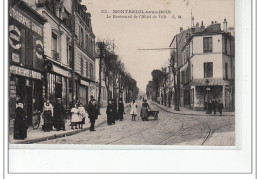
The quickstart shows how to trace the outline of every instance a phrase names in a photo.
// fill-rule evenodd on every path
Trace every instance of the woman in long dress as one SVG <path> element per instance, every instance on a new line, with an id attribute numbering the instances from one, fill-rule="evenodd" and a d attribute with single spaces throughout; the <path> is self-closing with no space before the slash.
<path id="1" fill-rule="evenodd" d="M 111 98 L 110 100 L 109 98 L 107 107 L 106 111 L 107 117 L 107 123 L 108 125 L 112 125 L 113 123 L 113 112 L 114 108 L 112 102 Z"/>
<path id="2" fill-rule="evenodd" d="M 148 121 L 148 109 L 150 109 L 149 104 L 148 105 L 147 100 L 144 100 L 143 104 L 142 105 L 140 116 L 142 119 L 142 121 Z"/>
<path id="3" fill-rule="evenodd" d="M 48 98 L 47 100 L 44 104 L 43 110 L 44 122 L 44 132 L 50 132 L 48 131 L 52 130 L 53 122 L 53 107 Z"/>
<path id="4" fill-rule="evenodd" d="M 71 129 L 74 129 L 74 125 L 76 130 L 77 128 L 78 130 L 77 125 L 80 121 L 81 121 L 79 116 L 79 112 L 77 104 L 75 104 L 75 105 L 71 110 L 72 115 L 71 120 Z"/>
<path id="5" fill-rule="evenodd" d="M 79 128 L 83 128 L 83 124 L 85 124 L 86 111 L 82 104 L 83 103 L 80 103 L 78 108 L 79 112 L 79 116 L 81 120 L 79 123 Z"/>
<path id="6" fill-rule="evenodd" d="M 135 118 L 137 114 L 137 103 L 136 105 L 135 100 L 133 100 L 131 104 L 131 108 L 130 113 L 132 116 L 132 121 L 135 121 Z"/>

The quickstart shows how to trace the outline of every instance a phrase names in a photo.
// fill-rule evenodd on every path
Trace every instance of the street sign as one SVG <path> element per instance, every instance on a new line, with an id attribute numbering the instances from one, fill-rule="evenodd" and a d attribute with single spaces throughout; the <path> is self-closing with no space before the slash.
<path id="1" fill-rule="evenodd" d="M 210 89 L 210 87 L 207 87 L 206 90 L 209 91 Z"/>

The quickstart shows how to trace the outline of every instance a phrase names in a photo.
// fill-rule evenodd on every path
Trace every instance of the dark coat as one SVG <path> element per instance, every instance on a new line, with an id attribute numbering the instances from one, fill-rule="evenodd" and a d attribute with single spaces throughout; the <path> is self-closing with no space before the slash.
<path id="1" fill-rule="evenodd" d="M 114 123 L 114 115 L 115 111 L 114 104 L 108 104 L 107 107 L 106 111 L 107 117 L 107 123 L 109 124 Z"/>
<path id="2" fill-rule="evenodd" d="M 58 103 L 55 103 L 54 108 L 54 124 L 57 129 L 58 130 L 62 129 L 60 128 L 65 129 L 65 124 L 63 123 L 65 123 L 64 119 L 65 111 L 64 106 L 63 108 L 62 104 Z"/>
<path id="3" fill-rule="evenodd" d="M 118 103 L 118 113 L 122 113 L 120 114 L 124 113 L 124 106 L 123 101 L 122 103 Z"/>
<path id="4" fill-rule="evenodd" d="M 97 105 L 94 105 L 90 100 L 88 107 L 88 111 L 87 109 L 88 113 L 88 116 L 90 120 L 90 121 L 95 120 L 98 118 L 98 112 Z"/>
<path id="5" fill-rule="evenodd" d="M 63 106 L 61 105 L 63 104 L 57 103 L 54 105 L 54 116 L 55 120 L 62 120 L 63 119 L 65 114 L 65 110 Z"/>
<path id="6" fill-rule="evenodd" d="M 17 108 L 16 108 L 15 112 L 14 129 L 14 134 L 13 138 L 16 139 L 25 139 L 27 136 L 27 123 L 25 115 L 24 109 L 23 109 L 19 107 Z"/>

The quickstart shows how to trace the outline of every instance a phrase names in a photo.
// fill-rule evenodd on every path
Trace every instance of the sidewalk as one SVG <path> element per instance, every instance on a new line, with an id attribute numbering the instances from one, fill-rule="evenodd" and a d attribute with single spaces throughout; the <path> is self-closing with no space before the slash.
<path id="1" fill-rule="evenodd" d="M 53 139 L 71 135 L 81 132 L 89 130 L 90 125 L 89 121 L 88 117 L 85 121 L 87 122 L 83 125 L 83 129 L 71 129 L 70 122 L 69 118 L 68 120 L 67 118 L 65 122 L 66 131 L 56 131 L 55 127 L 54 130 L 49 132 L 46 132 L 42 131 L 42 121 L 38 129 L 34 130 L 30 125 L 27 131 L 27 138 L 23 140 L 19 140 L 13 139 L 13 129 L 12 125 L 9 129 L 9 143 L 12 144 L 25 144 L 36 143 L 41 141 Z M 98 128 L 98 126 L 106 122 L 106 108 L 102 108 L 100 109 L 101 115 L 99 115 L 97 121 L 96 119 L 95 127 Z"/>
<path id="2" fill-rule="evenodd" d="M 165 106 L 157 103 L 153 101 L 149 100 L 150 103 L 156 105 L 166 111 L 173 113 L 173 114 L 188 115 L 205 116 L 209 116 L 210 114 L 206 114 L 206 112 L 204 111 L 197 111 L 182 107 L 180 107 L 180 111 L 175 111 L 174 109 L 174 105 L 171 105 L 171 108 Z M 223 115 L 221 116 L 235 116 L 235 112 L 224 112 L 222 113 Z M 216 115 L 219 115 L 218 111 Z M 214 114 L 211 114 L 212 115 L 214 116 Z"/>

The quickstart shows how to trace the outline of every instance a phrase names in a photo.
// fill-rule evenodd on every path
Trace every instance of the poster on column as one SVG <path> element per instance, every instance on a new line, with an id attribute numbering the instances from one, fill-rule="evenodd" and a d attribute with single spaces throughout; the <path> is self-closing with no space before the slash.
<path id="1" fill-rule="evenodd" d="M 23 71 L 32 71 L 34 75 L 25 75 L 21 72 L 10 72 L 8 77 L 10 97 L 17 102 L 15 107 L 10 107 L 13 117 L 7 116 L 6 122 L 12 120 L 13 125 L 7 126 L 9 150 L 9 172 L 14 173 L 55 173 L 59 171 L 67 173 L 234 173 L 251 171 L 251 149 L 244 146 L 252 146 L 250 134 L 252 130 L 251 105 L 251 81 L 250 74 L 251 62 L 249 58 L 246 63 L 241 57 L 251 53 L 250 39 L 243 39 L 244 23 L 251 27 L 246 19 L 251 19 L 251 4 L 243 1 L 227 0 L 127 0 L 35 1 L 26 0 L 19 2 L 9 1 L 10 14 L 9 39 L 9 48 L 17 54 L 9 55 L 9 69 L 14 66 Z M 30 80 L 34 78 L 42 82 L 41 96 L 45 99 L 37 99 L 36 89 L 27 90 L 25 100 L 14 91 L 26 80 Z M 32 160 L 24 161 L 12 152 L 23 150 L 30 152 L 42 152 L 42 158 L 31 167 Z M 49 154 L 57 157 L 64 167 L 36 167 Z M 102 161 L 98 167 L 96 163 L 86 169 L 81 161 L 64 158 L 62 156 L 71 156 L 74 151 L 85 160 L 88 156 L 92 160 Z M 33 115 L 26 115 L 30 111 L 22 105 L 30 96 L 34 99 L 29 107 L 33 110 Z M 209 167 L 208 163 L 218 163 L 220 155 L 223 159 L 221 165 Z M 237 151 L 246 152 L 244 159 Z M 116 167 L 103 167 L 112 162 Z M 185 167 L 177 164 L 181 160 L 185 163 Z M 120 161 L 125 162 L 125 166 L 119 165 Z M 25 162 L 24 166 L 20 167 L 19 162 Z M 108 158 L 118 154 L 119 158 Z M 138 162 L 133 162 L 135 154 Z M 237 10 L 243 6 L 243 11 Z M 242 21 L 235 21 L 241 17 Z M 36 50 L 29 50 L 35 46 Z M 69 163 L 74 165 L 68 168 Z M 36 61 L 38 66 L 33 66 Z M 131 163 L 136 163 L 131 168 Z M 18 162 L 15 166 L 12 162 Z"/>

